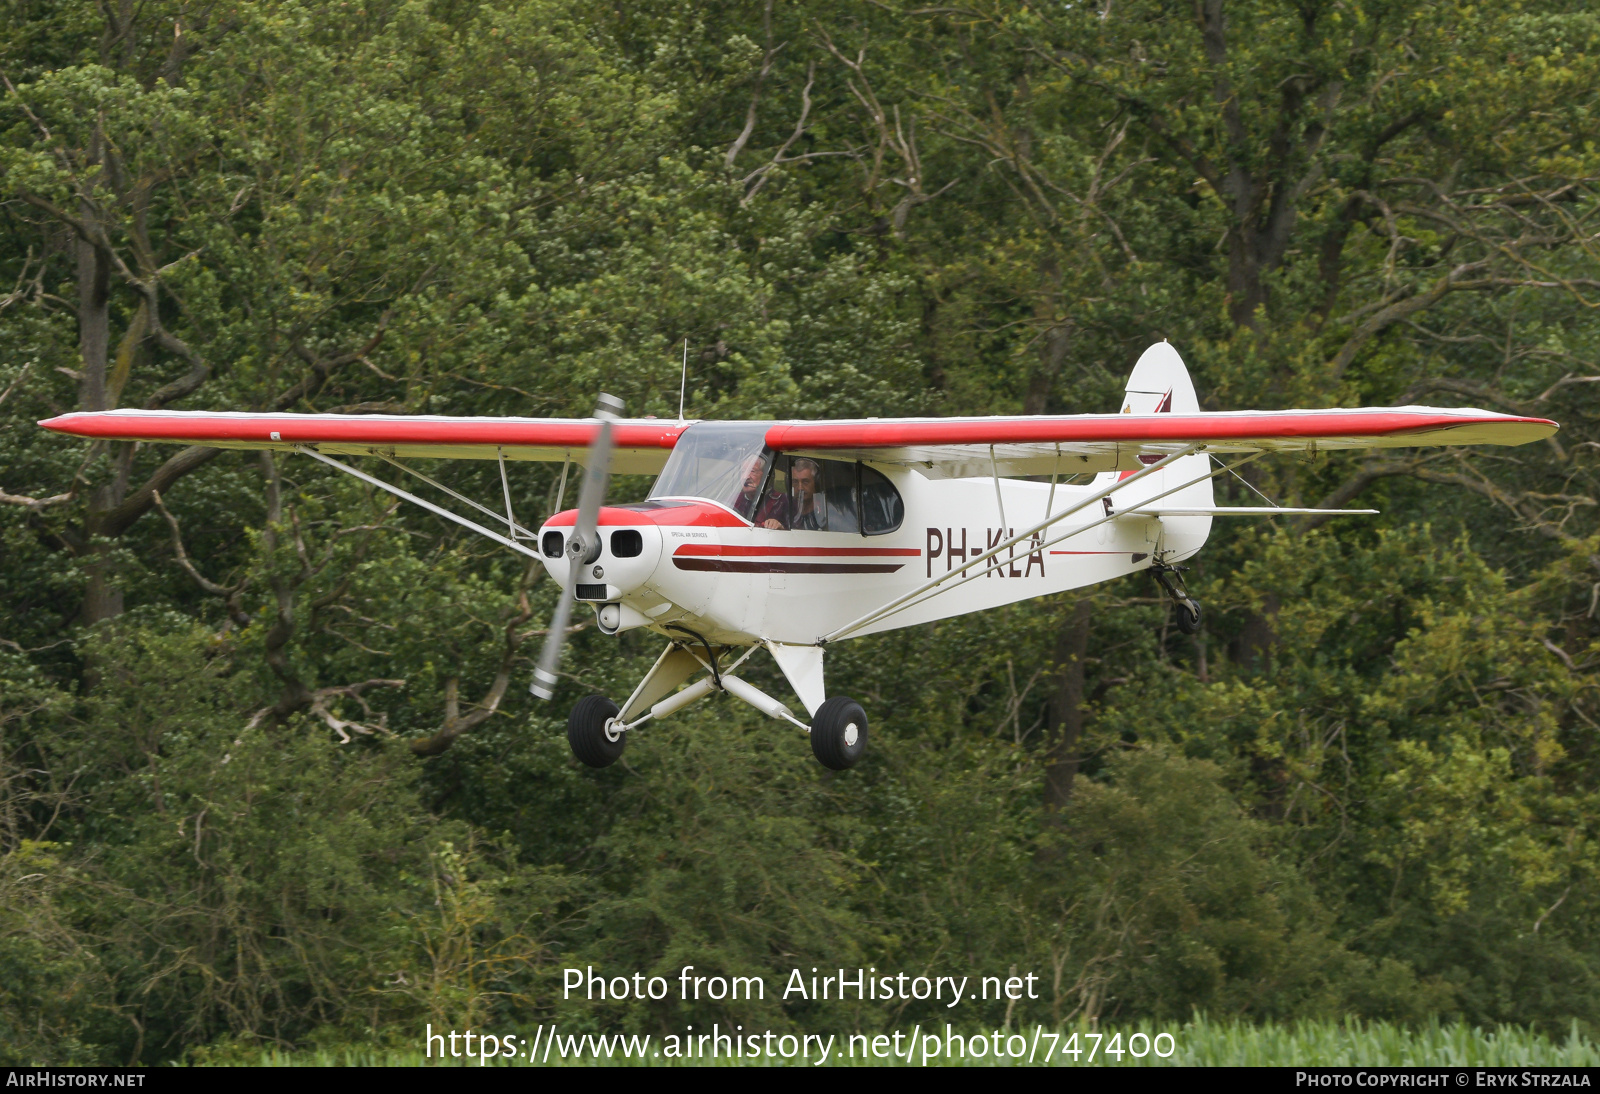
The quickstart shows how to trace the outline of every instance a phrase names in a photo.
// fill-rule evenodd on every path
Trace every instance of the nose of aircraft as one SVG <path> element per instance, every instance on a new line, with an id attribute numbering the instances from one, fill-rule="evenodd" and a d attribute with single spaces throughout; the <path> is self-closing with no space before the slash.
<path id="1" fill-rule="evenodd" d="M 600 551 L 591 561 L 580 562 L 574 578 L 576 600 L 597 603 L 613 602 L 639 590 L 653 573 L 660 556 L 662 540 L 660 529 L 636 512 L 603 506 L 599 515 Z M 541 529 L 539 540 L 543 563 L 553 579 L 565 584 L 571 563 L 566 554 L 566 546 L 575 526 L 577 510 L 568 510 L 551 517 Z"/>

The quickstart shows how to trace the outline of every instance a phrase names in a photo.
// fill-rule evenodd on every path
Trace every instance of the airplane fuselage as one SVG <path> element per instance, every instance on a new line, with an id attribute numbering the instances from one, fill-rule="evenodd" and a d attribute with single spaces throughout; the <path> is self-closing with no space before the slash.
<path id="1" fill-rule="evenodd" d="M 876 466 L 901 495 L 904 517 L 898 528 L 878 535 L 762 527 L 718 502 L 693 497 L 659 497 L 636 505 L 604 507 L 600 512 L 601 554 L 580 566 L 576 581 L 579 599 L 615 607 L 601 619 L 608 633 L 645 626 L 669 635 L 684 627 L 719 645 L 744 645 L 764 641 L 808 646 L 1017 536 L 1099 489 L 1100 483 L 1072 485 L 1001 479 L 997 496 L 995 479 L 930 479 L 904 467 Z M 1209 531 L 1210 517 L 1113 516 L 1096 504 L 1022 541 L 949 581 L 936 594 L 852 632 L 866 634 L 935 620 L 1099 583 L 1162 562 L 1177 562 L 1201 548 Z M 576 521 L 575 509 L 552 516 L 539 534 L 546 566 L 554 580 L 567 580 L 566 538 Z M 1151 485 L 1115 495 L 1119 507 L 1155 492 L 1160 475 Z"/>

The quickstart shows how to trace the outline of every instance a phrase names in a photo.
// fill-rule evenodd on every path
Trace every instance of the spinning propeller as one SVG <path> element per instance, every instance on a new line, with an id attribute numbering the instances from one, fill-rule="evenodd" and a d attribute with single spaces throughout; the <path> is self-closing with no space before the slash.
<path id="1" fill-rule="evenodd" d="M 612 423 L 623 408 L 622 400 L 602 392 L 595 411 L 599 426 L 586 458 L 585 474 L 580 494 L 576 524 L 566 546 L 569 568 L 560 600 L 549 625 L 546 640 L 530 691 L 541 699 L 550 700 L 558 681 L 557 670 L 571 615 L 580 569 L 595 562 L 601 553 L 601 538 L 597 528 L 598 514 L 606 492 L 613 449 Z"/>

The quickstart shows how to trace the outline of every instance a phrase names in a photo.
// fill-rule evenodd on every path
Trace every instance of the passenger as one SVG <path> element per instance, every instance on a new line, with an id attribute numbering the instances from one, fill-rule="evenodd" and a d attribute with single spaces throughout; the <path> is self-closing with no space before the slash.
<path id="1" fill-rule="evenodd" d="M 747 469 L 740 493 L 731 504 L 731 508 L 742 514 L 755 512 L 751 517 L 753 524 L 770 529 L 783 529 L 787 527 L 788 499 L 781 491 L 773 491 L 764 499 L 759 499 L 760 490 L 765 476 L 766 462 L 763 457 L 757 457 Z M 758 510 L 757 505 L 758 498 L 761 503 Z"/>
<path id="2" fill-rule="evenodd" d="M 820 475 L 820 466 L 814 461 L 803 457 L 792 461 L 791 480 L 793 493 L 792 506 L 792 518 L 788 526 L 794 530 L 826 530 L 826 515 L 817 507 L 817 488 Z"/>

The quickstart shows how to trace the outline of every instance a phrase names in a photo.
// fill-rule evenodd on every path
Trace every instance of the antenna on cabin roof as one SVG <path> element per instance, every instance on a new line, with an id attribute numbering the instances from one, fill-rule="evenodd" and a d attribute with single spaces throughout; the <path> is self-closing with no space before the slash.
<path id="1" fill-rule="evenodd" d="M 680 407 L 679 419 L 680 423 L 686 421 L 684 412 L 685 404 L 687 369 L 688 340 L 685 336 L 683 351 L 683 366 L 680 387 Z"/>

